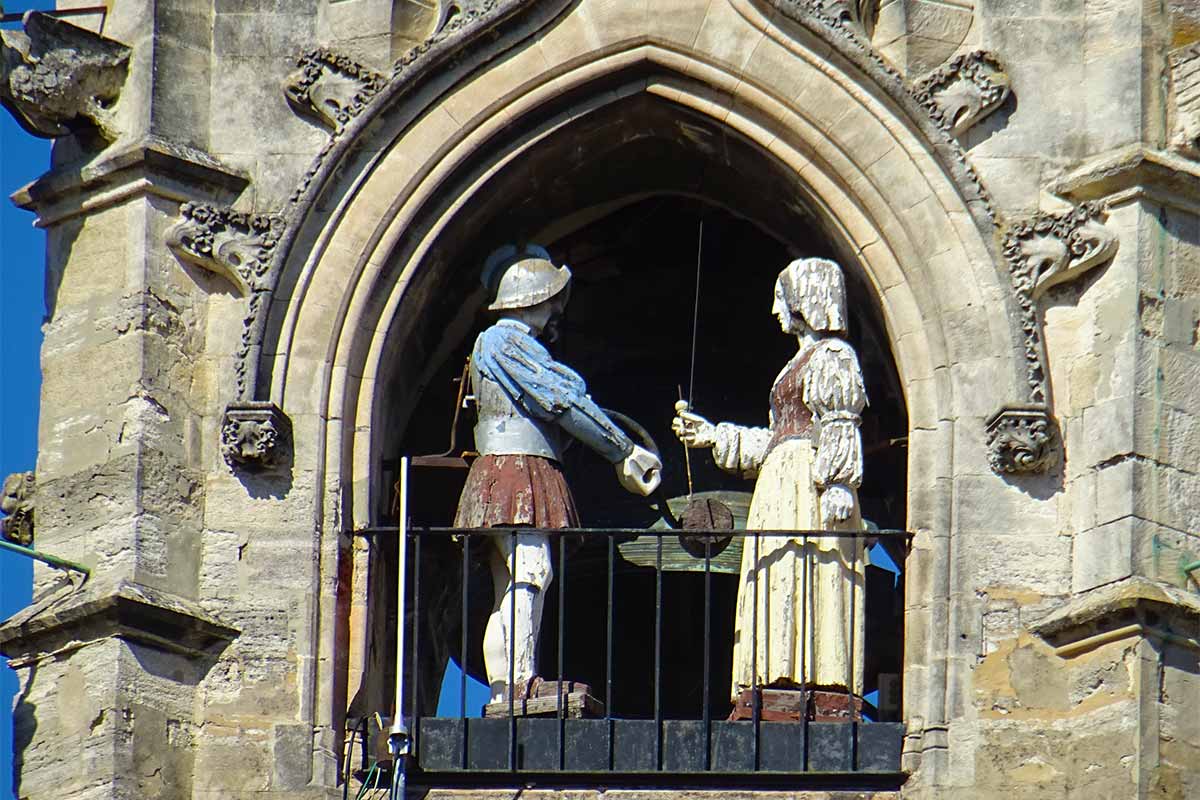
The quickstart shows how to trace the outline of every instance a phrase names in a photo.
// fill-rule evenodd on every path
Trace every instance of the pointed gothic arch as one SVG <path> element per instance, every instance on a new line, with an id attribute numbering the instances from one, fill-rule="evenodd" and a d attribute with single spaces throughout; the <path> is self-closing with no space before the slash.
<path id="1" fill-rule="evenodd" d="M 386 416 L 402 420 L 415 404 L 427 367 L 445 358 L 437 337 L 421 336 L 418 323 L 439 306 L 454 340 L 467 335 L 480 296 L 465 296 L 464 266 L 478 256 L 468 236 L 501 215 L 495 190 L 523 160 L 578 133 L 584 157 L 602 142 L 603 120 L 626 115 L 628 125 L 665 113 L 742 149 L 792 194 L 793 207 L 769 208 L 772 196 L 743 191 L 755 222 L 785 239 L 789 220 L 808 219 L 834 243 L 837 255 L 875 302 L 902 385 L 910 425 L 908 526 L 919 533 L 906 624 L 925 635 L 910 637 L 906 666 L 906 709 L 934 725 L 945 719 L 944 646 L 952 610 L 948 532 L 956 461 L 987 469 L 981 428 L 998 395 L 1020 396 L 1020 341 L 1010 324 L 1007 267 L 997 258 L 986 199 L 946 138 L 891 74 L 820 14 L 783 11 L 751 0 L 705 3 L 665 16 L 586 0 L 579 3 L 502 3 L 491 27 L 472 34 L 475 45 L 435 77 L 392 84 L 335 142 L 301 194 L 276 259 L 277 281 L 264 323 L 257 392 L 290 414 L 298 448 L 312 448 L 325 503 L 317 513 L 316 528 L 330 532 L 373 523 L 384 488 L 378 478 Z M 315 657 L 330 664 L 313 695 L 317 718 L 335 726 L 357 653 L 342 661 L 349 635 L 344 584 L 321 599 L 322 642 Z M 609 196 L 571 196 L 546 217 L 570 228 L 572 216 L 639 194 L 608 185 Z M 331 578 L 344 572 L 350 549 L 331 534 L 322 549 L 322 572 Z M 644 186 L 641 192 L 686 194 L 682 186 Z M 383 392 L 384 385 L 410 387 L 409 393 Z M 705 198 L 728 206 L 730 196 Z"/>

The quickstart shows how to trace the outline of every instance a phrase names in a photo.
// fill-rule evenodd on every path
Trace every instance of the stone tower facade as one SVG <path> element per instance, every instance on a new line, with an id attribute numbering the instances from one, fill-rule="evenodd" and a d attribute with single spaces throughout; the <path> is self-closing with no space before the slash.
<path id="1" fill-rule="evenodd" d="M 1200 10 L 1183 0 L 108 0 L 102 12 L 27 16 L 23 29 L 0 32 L 0 100 L 35 135 L 55 138 L 51 170 L 13 196 L 47 232 L 47 307 L 36 489 L 23 501 L 39 549 L 87 566 L 89 577 L 38 567 L 33 605 L 0 626 L 0 648 L 22 680 L 14 715 L 19 798 L 341 797 L 349 717 L 386 708 L 386 576 L 379 541 L 354 532 L 391 525 L 395 456 L 412 450 L 421 426 L 444 427 L 421 400 L 471 337 L 483 299 L 475 278 L 484 255 L 508 237 L 562 244 L 636 202 L 697 203 L 748 224 L 781 252 L 829 254 L 842 264 L 878 347 L 866 349 L 898 388 L 872 398 L 873 410 L 903 419 L 893 527 L 912 531 L 903 584 L 903 754 L 887 781 L 843 777 L 779 785 L 794 797 L 1031 798 L 1200 797 L 1200 392 Z M 732 262 L 706 272 L 707 285 L 734 292 L 745 274 Z M 634 298 L 655 280 L 650 266 L 621 285 Z M 660 775 L 637 795 L 694 784 Z M 572 785 L 590 797 L 612 782 L 596 775 Z M 500 789 L 434 787 L 436 794 L 474 797 Z"/>

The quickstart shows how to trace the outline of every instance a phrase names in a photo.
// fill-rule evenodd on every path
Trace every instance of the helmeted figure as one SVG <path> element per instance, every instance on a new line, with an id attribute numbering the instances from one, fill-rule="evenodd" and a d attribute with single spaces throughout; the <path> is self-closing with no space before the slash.
<path id="1" fill-rule="evenodd" d="M 496 298 L 487 308 L 498 313 L 498 320 L 478 336 L 472 353 L 470 375 L 478 410 L 474 445 L 481 456 L 472 463 L 458 506 L 454 526 L 462 528 L 499 527 L 563 528 L 580 526 L 575 504 L 559 466 L 565 435 L 579 440 L 616 466 L 618 479 L 628 490 L 648 496 L 660 481 L 661 463 L 656 456 L 631 441 L 590 398 L 583 378 L 552 358 L 538 337 L 554 340 L 557 320 L 568 300 L 571 274 L 567 266 L 555 266 L 544 249 L 535 245 L 507 246 L 492 253 L 483 270 L 483 281 Z M 529 693 L 536 677 L 536 653 L 544 596 L 552 580 L 551 551 L 547 535 L 532 533 L 496 537 L 490 560 L 496 602 L 484 634 L 484 658 L 493 702 L 504 699 L 511 671 L 518 695 Z"/>
<path id="2" fill-rule="evenodd" d="M 856 491 L 862 479 L 862 449 L 858 425 L 867 399 L 858 360 L 852 346 L 834 334 L 845 332 L 846 307 L 844 278 L 838 265 L 823 258 L 793 260 L 777 277 L 773 309 L 784 331 L 798 336 L 798 352 L 782 369 L 771 388 L 769 428 L 745 427 L 725 422 L 714 424 L 688 411 L 680 411 L 672 426 L 687 447 L 710 447 L 721 469 L 757 479 L 746 526 L 752 530 L 861 529 Z M 736 618 L 732 691 L 735 702 L 745 689 L 769 686 L 831 690 L 861 696 L 863 675 L 864 554 L 861 538 L 748 537 L 743 550 Z"/>

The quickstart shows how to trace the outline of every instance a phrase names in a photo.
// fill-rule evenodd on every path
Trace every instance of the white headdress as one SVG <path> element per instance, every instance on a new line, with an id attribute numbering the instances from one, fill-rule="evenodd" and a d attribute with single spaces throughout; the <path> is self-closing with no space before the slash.
<path id="1" fill-rule="evenodd" d="M 811 329 L 818 332 L 846 332 L 846 300 L 844 278 L 841 268 L 835 262 L 820 258 L 806 258 L 792 261 L 779 275 L 778 282 L 783 291 L 783 297 L 791 311 L 800 315 Z"/>

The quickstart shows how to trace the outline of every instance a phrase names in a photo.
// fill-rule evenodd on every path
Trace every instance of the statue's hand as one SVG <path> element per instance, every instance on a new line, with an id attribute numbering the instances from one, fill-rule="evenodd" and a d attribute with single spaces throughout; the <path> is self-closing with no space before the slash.
<path id="1" fill-rule="evenodd" d="M 855 504 L 854 498 L 849 488 L 841 484 L 832 484 L 825 489 L 820 498 L 820 506 L 823 523 L 828 526 L 847 521 L 853 513 Z"/>
<path id="2" fill-rule="evenodd" d="M 648 496 L 658 488 L 661 480 L 661 471 L 662 465 L 660 459 L 650 451 L 635 444 L 632 452 L 616 465 L 618 480 L 625 489 L 633 493 Z"/>
<path id="3" fill-rule="evenodd" d="M 671 424 L 672 430 L 680 441 L 688 448 L 702 448 L 714 446 L 716 440 L 716 427 L 705 418 L 687 410 L 686 402 L 681 401 L 675 406 L 676 414 Z"/>

